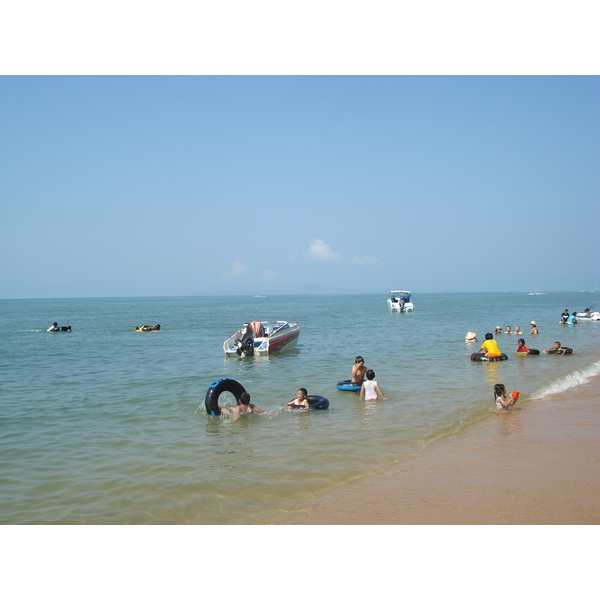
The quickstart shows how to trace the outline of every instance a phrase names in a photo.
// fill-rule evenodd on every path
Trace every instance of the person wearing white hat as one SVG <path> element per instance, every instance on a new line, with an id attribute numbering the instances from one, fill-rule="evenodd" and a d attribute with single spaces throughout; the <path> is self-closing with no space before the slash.
<path id="1" fill-rule="evenodd" d="M 536 335 L 539 333 L 538 330 L 537 325 L 535 321 L 531 321 L 530 324 L 532 328 L 531 327 L 530 335 Z"/>
<path id="2" fill-rule="evenodd" d="M 466 341 L 477 341 L 476 334 L 477 333 L 469 331 L 466 335 L 465 337 Z"/>

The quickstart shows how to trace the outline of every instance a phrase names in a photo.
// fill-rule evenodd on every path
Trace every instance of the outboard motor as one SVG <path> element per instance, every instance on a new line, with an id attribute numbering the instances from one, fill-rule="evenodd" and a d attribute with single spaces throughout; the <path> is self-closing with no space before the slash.
<path id="1" fill-rule="evenodd" d="M 242 327 L 240 331 L 241 335 L 240 339 L 236 340 L 236 345 L 237 347 L 236 352 L 240 357 L 243 353 L 244 356 L 252 356 L 254 353 L 254 331 L 252 327 L 249 323 L 245 323 Z"/>

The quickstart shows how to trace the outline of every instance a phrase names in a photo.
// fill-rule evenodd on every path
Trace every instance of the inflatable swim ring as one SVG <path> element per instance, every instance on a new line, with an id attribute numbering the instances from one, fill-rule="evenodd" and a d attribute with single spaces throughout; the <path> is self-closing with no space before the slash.
<path id="1" fill-rule="evenodd" d="M 307 395 L 306 398 L 310 404 L 309 410 L 323 410 L 329 408 L 329 400 L 324 397 L 316 395 Z M 292 405 L 287 408 L 294 409 L 300 408 L 300 406 L 296 406 Z"/>
<path id="2" fill-rule="evenodd" d="M 476 353 L 471 354 L 471 360 L 478 362 L 495 362 L 507 360 L 508 356 L 502 352 L 500 357 L 489 358 L 483 353 L 476 352 Z"/>
<path id="3" fill-rule="evenodd" d="M 526 354 L 535 355 L 539 355 L 540 353 L 541 352 L 537 349 L 532 349 L 534 348 L 530 349 L 529 348 L 529 352 L 516 352 L 517 355 L 528 355 Z"/>
<path id="4" fill-rule="evenodd" d="M 565 352 L 561 354 L 572 354 L 573 352 L 573 350 L 571 348 L 562 346 L 561 347 L 559 350 L 565 350 Z M 551 350 L 546 353 L 551 354 L 558 353 L 557 351 Z"/>
<path id="5" fill-rule="evenodd" d="M 221 411 L 218 405 L 218 399 L 221 393 L 226 392 L 232 393 L 238 402 L 242 393 L 246 391 L 242 384 L 235 380 L 227 378 L 223 378 L 214 382 L 208 389 L 205 398 L 205 406 L 208 414 L 216 416 L 221 414 Z"/>
<path id="6" fill-rule="evenodd" d="M 337 389 L 343 391 L 360 391 L 362 386 L 361 384 L 357 384 L 351 383 L 351 380 L 345 380 L 337 383 Z"/>
<path id="7" fill-rule="evenodd" d="M 161 328 L 160 324 L 156 324 L 158 325 L 150 326 L 146 325 L 142 326 L 137 326 L 133 329 L 136 331 L 157 331 Z"/>

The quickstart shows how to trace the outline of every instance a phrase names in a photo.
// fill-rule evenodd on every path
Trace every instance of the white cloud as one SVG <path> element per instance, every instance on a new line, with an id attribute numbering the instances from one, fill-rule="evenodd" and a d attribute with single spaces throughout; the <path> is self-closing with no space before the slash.
<path id="1" fill-rule="evenodd" d="M 238 261 L 234 261 L 233 265 L 231 270 L 224 273 L 222 277 L 229 278 L 235 278 L 243 276 L 249 269 L 248 265 Z"/>
<path id="2" fill-rule="evenodd" d="M 305 254 L 305 256 L 311 259 L 322 261 L 336 261 L 340 259 L 339 254 L 331 250 L 330 246 L 322 240 L 318 239 L 312 242 Z"/>
<path id="3" fill-rule="evenodd" d="M 352 264 L 363 265 L 377 262 L 378 259 L 371 257 L 364 256 L 360 257 L 359 256 L 355 256 L 352 260 Z"/>

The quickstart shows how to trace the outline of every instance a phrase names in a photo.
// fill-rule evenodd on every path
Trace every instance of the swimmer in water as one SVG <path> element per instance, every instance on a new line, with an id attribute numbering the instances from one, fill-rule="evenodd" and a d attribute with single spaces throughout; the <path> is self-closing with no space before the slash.
<path id="1" fill-rule="evenodd" d="M 367 368 L 364 365 L 364 360 L 362 356 L 356 356 L 355 363 L 352 368 L 351 384 L 356 385 L 362 385 Z"/>
<path id="2" fill-rule="evenodd" d="M 378 394 L 381 394 L 382 399 L 387 400 L 382 391 L 378 383 L 374 380 L 375 376 L 375 372 L 371 369 L 366 372 L 367 380 L 363 382 L 360 393 L 360 400 L 378 400 Z"/>
<path id="3" fill-rule="evenodd" d="M 505 331 L 504 332 L 505 334 L 509 334 L 513 333 L 510 326 L 507 326 Z"/>
<path id="4" fill-rule="evenodd" d="M 236 420 L 241 416 L 251 414 L 251 413 L 264 414 L 265 412 L 250 402 L 251 396 L 246 392 L 242 392 L 238 401 L 238 405 L 231 409 L 225 408 L 221 408 L 221 413 L 228 415 L 232 415 L 232 421 Z"/>
<path id="5" fill-rule="evenodd" d="M 548 350 L 544 350 L 545 353 L 554 353 L 563 355 L 567 353 L 567 349 L 561 347 L 561 343 L 557 341 L 554 343 L 554 347 Z"/>
<path id="6" fill-rule="evenodd" d="M 307 399 L 307 392 L 306 388 L 299 388 L 296 397 L 291 401 L 285 404 L 285 407 L 290 407 L 288 408 L 296 407 L 307 410 L 311 407 Z"/>
<path id="7" fill-rule="evenodd" d="M 531 321 L 530 323 L 531 327 L 530 335 L 536 335 L 539 333 L 538 330 L 537 325 L 535 321 Z"/>
<path id="8" fill-rule="evenodd" d="M 525 342 L 523 338 L 518 339 L 518 346 L 516 352 L 518 354 L 524 353 L 529 354 L 529 349 L 525 346 Z"/>
<path id="9" fill-rule="evenodd" d="M 503 412 L 507 410 L 516 403 L 518 396 L 517 392 L 512 393 L 511 397 L 506 398 L 506 387 L 502 384 L 496 384 L 494 387 L 494 399 L 496 407 L 499 412 Z"/>
<path id="10" fill-rule="evenodd" d="M 492 333 L 485 333 L 485 340 L 477 354 L 485 353 L 486 358 L 498 358 L 502 356 L 497 343 L 493 338 Z"/>
<path id="11" fill-rule="evenodd" d="M 523 335 L 523 333 L 518 326 L 516 326 L 514 332 L 513 332 L 514 334 Z"/>

